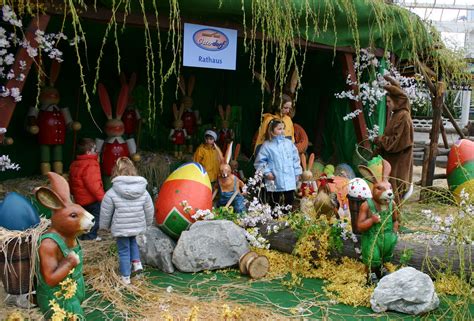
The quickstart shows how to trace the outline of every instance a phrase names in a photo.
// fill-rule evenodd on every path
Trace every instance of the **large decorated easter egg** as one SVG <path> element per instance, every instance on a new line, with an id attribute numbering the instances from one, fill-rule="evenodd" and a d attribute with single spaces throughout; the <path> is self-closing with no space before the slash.
<path id="1" fill-rule="evenodd" d="M 207 173 L 202 165 L 193 162 L 184 164 L 171 173 L 162 186 L 155 203 L 155 214 L 157 225 L 167 234 L 175 239 L 179 238 L 181 232 L 188 228 L 194 221 L 191 216 L 199 209 L 204 210 L 212 208 L 212 190 L 210 181 Z"/>
<path id="2" fill-rule="evenodd" d="M 34 226 L 40 223 L 40 219 L 38 213 L 35 208 L 28 199 L 23 196 L 15 192 L 11 192 L 6 195 L 4 200 L 0 204 L 0 226 L 10 230 L 17 230 L 22 231 Z"/>
<path id="3" fill-rule="evenodd" d="M 459 200 L 462 191 L 469 194 L 470 199 L 474 199 L 474 142 L 466 139 L 461 139 L 452 146 L 448 156 L 447 171 L 447 178 L 450 189 L 458 200 Z"/>

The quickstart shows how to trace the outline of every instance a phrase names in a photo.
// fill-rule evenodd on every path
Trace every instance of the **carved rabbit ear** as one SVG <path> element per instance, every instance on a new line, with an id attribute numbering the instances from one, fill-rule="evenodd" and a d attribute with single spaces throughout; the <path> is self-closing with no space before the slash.
<path id="1" fill-rule="evenodd" d="M 389 162 L 384 159 L 383 160 L 383 172 L 382 177 L 383 181 L 388 181 L 388 180 L 390 176 L 391 170 L 391 166 Z"/>
<path id="2" fill-rule="evenodd" d="M 231 111 L 231 106 L 228 104 L 226 107 L 226 115 L 225 119 L 228 121 L 230 121 Z"/>
<path id="3" fill-rule="evenodd" d="M 221 164 L 225 164 L 225 159 L 220 148 L 214 143 L 214 147 L 215 147 L 218 153 L 218 159 Z"/>
<path id="4" fill-rule="evenodd" d="M 134 88 L 136 86 L 137 76 L 137 75 L 134 71 L 131 75 L 128 85 L 129 89 L 129 93 L 133 92 Z"/>
<path id="5" fill-rule="evenodd" d="M 99 82 L 98 87 L 98 92 L 101 106 L 108 119 L 112 119 L 112 109 L 110 99 L 107 90 L 103 84 Z"/>
<path id="6" fill-rule="evenodd" d="M 65 178 L 62 176 L 56 173 L 52 172 L 48 172 L 48 176 L 52 189 L 59 197 L 63 203 L 64 204 L 71 204 L 70 191 L 69 185 Z"/>
<path id="7" fill-rule="evenodd" d="M 358 167 L 359 171 L 362 175 L 364 179 L 372 183 L 375 183 L 376 181 L 376 175 L 367 167 L 363 165 L 359 165 Z"/>
<path id="8" fill-rule="evenodd" d="M 116 119 L 121 119 L 122 116 L 126 108 L 128 101 L 129 89 L 128 85 L 124 84 L 126 85 L 122 85 L 122 87 L 120 91 L 117 103 L 116 112 Z"/>
<path id="9" fill-rule="evenodd" d="M 183 114 L 184 114 L 185 107 L 183 103 L 181 103 L 180 106 L 178 114 L 178 119 L 181 119 Z"/>
<path id="10" fill-rule="evenodd" d="M 296 68 L 296 64 L 295 67 L 291 76 L 289 84 L 289 90 L 292 95 L 294 95 L 299 82 L 299 76 L 297 66 Z"/>
<path id="11" fill-rule="evenodd" d="M 225 156 L 225 163 L 228 164 L 229 164 L 231 159 L 232 153 L 232 151 L 233 141 L 232 141 L 228 144 Z"/>
<path id="12" fill-rule="evenodd" d="M 219 104 L 218 107 L 218 111 L 220 116 L 222 120 L 225 120 L 225 116 L 223 108 L 221 104 Z"/>
<path id="13" fill-rule="evenodd" d="M 186 89 L 185 80 L 183 75 L 180 75 L 178 82 L 179 87 L 183 96 L 186 96 Z"/>
<path id="14" fill-rule="evenodd" d="M 261 74 L 255 71 L 253 71 L 253 75 L 261 84 L 264 87 L 268 94 L 271 94 L 272 92 L 271 86 L 267 80 L 263 78 Z"/>
<path id="15" fill-rule="evenodd" d="M 174 119 L 177 120 L 179 119 L 179 113 L 176 103 L 173 103 L 172 107 L 173 115 L 174 115 Z"/>
<path id="16" fill-rule="evenodd" d="M 121 85 L 127 84 L 127 81 L 126 76 L 124 72 L 121 72 L 120 75 L 120 81 Z"/>
<path id="17" fill-rule="evenodd" d="M 195 86 L 195 76 L 193 75 L 191 75 L 188 80 L 187 89 L 187 96 L 191 97 Z"/>
<path id="18" fill-rule="evenodd" d="M 62 201 L 60 197 L 54 191 L 47 187 L 40 187 L 35 191 L 35 195 L 40 204 L 41 204 L 47 208 L 50 209 L 54 210 L 58 210 L 66 207 L 66 206 Z"/>
<path id="19" fill-rule="evenodd" d="M 235 149 L 234 154 L 234 158 L 232 158 L 236 161 L 237 161 L 240 151 L 241 146 L 239 142 L 238 145 L 237 143 Z"/>
<path id="20" fill-rule="evenodd" d="M 307 169 L 306 155 L 303 153 L 300 154 L 300 159 L 303 170 L 304 171 L 308 170 Z"/>
<path id="21" fill-rule="evenodd" d="M 314 162 L 315 158 L 315 157 L 314 153 L 311 153 L 308 161 L 308 170 L 311 170 L 313 167 Z"/>
<path id="22" fill-rule="evenodd" d="M 60 69 L 60 63 L 56 60 L 54 58 L 51 64 L 50 75 L 50 86 L 53 87 L 59 75 Z"/>

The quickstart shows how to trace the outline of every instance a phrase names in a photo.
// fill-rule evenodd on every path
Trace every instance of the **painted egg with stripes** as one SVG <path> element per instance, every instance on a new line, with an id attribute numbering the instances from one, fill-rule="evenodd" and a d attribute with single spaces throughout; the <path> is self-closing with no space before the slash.
<path id="1" fill-rule="evenodd" d="M 194 221 L 192 216 L 199 209 L 201 210 L 212 209 L 212 190 L 209 176 L 201 164 L 192 162 L 184 164 L 171 173 L 162 185 L 155 203 L 155 216 L 158 227 L 174 239 L 178 239 L 182 231 L 186 230 Z"/>
<path id="2" fill-rule="evenodd" d="M 447 171 L 447 178 L 449 187 L 458 201 L 460 200 L 461 192 L 463 191 L 468 194 L 470 199 L 474 201 L 474 142 L 466 139 L 461 139 L 454 144 L 451 148 L 448 156 Z"/>

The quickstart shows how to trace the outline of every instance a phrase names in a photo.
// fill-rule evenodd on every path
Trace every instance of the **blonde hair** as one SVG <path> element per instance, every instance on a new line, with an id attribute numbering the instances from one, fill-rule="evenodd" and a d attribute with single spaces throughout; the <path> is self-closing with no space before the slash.
<path id="1" fill-rule="evenodd" d="M 112 171 L 112 178 L 114 178 L 118 176 L 137 176 L 137 171 L 132 161 L 127 157 L 121 157 L 119 158 L 118 158 L 114 167 Z"/>
<path id="2" fill-rule="evenodd" d="M 285 124 L 282 119 L 274 118 L 269 122 L 267 129 L 265 133 L 265 140 L 270 140 L 272 139 L 274 135 L 273 132 L 276 127 L 280 124 L 283 124 L 285 128 Z"/>

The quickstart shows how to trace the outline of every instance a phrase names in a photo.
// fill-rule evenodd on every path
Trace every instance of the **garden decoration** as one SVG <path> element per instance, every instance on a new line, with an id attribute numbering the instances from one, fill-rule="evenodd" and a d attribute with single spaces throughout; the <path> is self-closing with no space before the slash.
<path id="1" fill-rule="evenodd" d="M 446 168 L 448 184 L 450 189 L 453 193 L 458 201 L 459 202 L 463 199 L 474 200 L 474 142 L 466 139 L 461 139 L 454 144 L 451 148 L 448 157 L 448 163 Z"/>
<path id="2" fill-rule="evenodd" d="M 34 135 L 38 135 L 38 141 L 40 145 L 40 171 L 44 175 L 51 171 L 51 161 L 53 171 L 59 174 L 63 173 L 63 155 L 62 147 L 65 142 L 66 127 L 76 131 L 80 130 L 81 125 L 78 121 L 73 121 L 69 109 L 65 108 L 59 107 L 60 97 L 59 91 L 55 88 L 55 84 L 60 71 L 60 64 L 56 59 L 51 62 L 49 86 L 45 86 L 44 77 L 40 77 L 41 81 L 41 90 L 39 98 L 41 104 L 39 108 L 31 107 L 28 112 L 27 117 L 27 131 Z M 40 69 L 41 75 L 44 75 Z"/>
<path id="3" fill-rule="evenodd" d="M 158 227 L 171 237 L 177 240 L 183 231 L 195 221 L 192 217 L 198 210 L 210 210 L 212 207 L 212 189 L 209 177 L 203 166 L 198 163 L 193 162 L 184 164 L 171 173 L 162 185 L 155 203 L 155 216 Z"/>
<path id="4" fill-rule="evenodd" d="M 81 234 L 88 232 L 94 224 L 94 217 L 80 206 L 71 202 L 69 186 L 66 180 L 60 175 L 50 172 L 48 176 L 52 188 L 41 187 L 36 190 L 36 196 L 40 203 L 54 212 L 51 218 L 51 227 L 39 238 L 39 257 L 37 263 L 38 270 L 36 291 L 38 304 L 45 318 L 53 320 L 57 317 L 71 319 L 85 319 L 81 304 L 85 296 L 85 290 L 83 274 L 83 257 L 82 250 L 77 238 Z"/>
<path id="5" fill-rule="evenodd" d="M 32 227 L 40 223 L 40 218 L 38 212 L 29 200 L 22 195 L 15 192 L 8 192 L 4 199 L 0 201 L 0 226 L 10 230 L 17 230 L 22 231 Z"/>
<path id="6" fill-rule="evenodd" d="M 218 150 L 221 164 L 219 169 L 219 173 L 217 181 L 217 185 L 215 189 L 215 193 L 219 192 L 219 198 L 217 206 L 222 206 L 227 207 L 231 205 L 233 206 L 235 212 L 238 213 L 245 211 L 244 199 L 240 191 L 245 185 L 242 181 L 232 174 L 232 170 L 229 164 L 231 158 L 232 150 L 232 142 L 230 142 L 225 153 L 225 158 L 219 148 Z"/>
<path id="7" fill-rule="evenodd" d="M 301 211 L 311 217 L 315 216 L 314 200 L 317 190 L 317 185 L 311 170 L 313 166 L 314 160 L 314 155 L 312 152 L 307 163 L 305 154 L 300 154 L 301 164 L 302 164 L 303 172 L 301 176 L 301 180 L 298 184 L 297 190 L 297 194 L 300 198 L 300 207 Z"/>
<path id="8" fill-rule="evenodd" d="M 193 75 L 189 76 L 187 86 L 185 82 L 184 76 L 180 75 L 178 84 L 182 94 L 181 102 L 184 106 L 184 111 L 181 118 L 183 121 L 184 130 L 185 128 L 187 135 L 187 148 L 189 153 L 193 153 L 193 143 L 194 135 L 197 131 L 197 127 L 200 122 L 199 116 L 199 112 L 197 110 L 193 110 L 193 103 L 192 94 L 194 89 L 195 83 L 195 76 Z"/>
<path id="9" fill-rule="evenodd" d="M 227 145 L 234 139 L 234 135 L 233 130 L 229 128 L 231 117 L 231 106 L 229 105 L 226 106 L 225 113 L 222 105 L 218 105 L 218 108 L 219 114 L 221 118 L 221 129 L 219 130 L 218 135 L 217 144 L 222 151 L 228 150 L 227 149 Z"/>
<path id="10" fill-rule="evenodd" d="M 141 120 L 141 116 L 138 109 L 136 108 L 134 100 L 132 94 L 136 84 L 137 77 L 135 72 L 131 74 L 129 81 L 127 81 L 126 75 L 122 72 L 120 75 L 120 79 L 121 85 L 128 85 L 128 91 L 129 89 L 128 97 L 128 101 L 127 106 L 123 114 L 121 119 L 124 124 L 124 136 L 127 138 L 135 137 L 140 133 L 138 133 Z"/>
<path id="11" fill-rule="evenodd" d="M 178 159 L 182 159 L 183 155 L 183 147 L 185 144 L 188 135 L 186 129 L 183 128 L 183 123 L 182 116 L 184 112 L 184 106 L 182 103 L 178 111 L 177 105 L 173 102 L 173 110 L 174 120 L 173 124 L 174 128 L 170 130 L 169 138 L 172 142 L 174 146 L 174 156 Z"/>
<path id="12" fill-rule="evenodd" d="M 236 147 L 235 147 L 233 159 L 231 160 L 229 164 L 232 170 L 232 174 L 235 176 L 239 179 L 243 181 L 245 180 L 245 177 L 243 171 L 239 169 L 238 157 L 240 153 L 240 149 L 241 145 L 240 144 L 236 144 Z"/>
<path id="13" fill-rule="evenodd" d="M 121 119 L 127 105 L 128 99 L 129 89 L 127 84 L 123 84 L 120 91 L 116 107 L 116 117 L 113 119 L 112 111 L 112 107 L 107 90 L 103 84 L 99 83 L 98 86 L 98 90 L 101 106 L 107 117 L 107 120 L 105 126 L 105 133 L 107 137 L 106 141 L 97 138 L 96 141 L 98 152 L 101 152 L 101 165 L 102 175 L 109 177 L 111 176 L 113 167 L 114 167 L 117 159 L 121 157 L 130 157 L 134 161 L 138 161 L 140 157 L 136 150 L 136 144 L 134 138 L 130 138 L 125 141 L 122 136 L 124 133 L 124 124 Z"/>
<path id="14" fill-rule="evenodd" d="M 253 279 L 259 279 L 265 276 L 268 272 L 270 267 L 270 263 L 267 257 L 263 255 L 258 255 L 256 252 L 250 251 L 241 256 L 239 260 L 239 268 L 241 273 L 245 275 L 247 274 Z"/>
<path id="15" fill-rule="evenodd" d="M 335 217 L 339 218 L 338 210 L 339 208 L 339 203 L 337 199 L 337 194 L 331 191 L 329 183 L 333 183 L 333 178 L 327 178 L 326 174 L 322 174 L 318 180 L 318 190 L 316 195 L 314 199 L 314 206 L 317 216 L 325 215 L 328 218 L 336 216 Z"/>
<path id="16" fill-rule="evenodd" d="M 386 271 L 382 264 L 391 261 L 397 241 L 398 221 L 398 213 L 394 201 L 394 194 L 391 184 L 388 182 L 391 169 L 389 162 L 378 156 L 368 162 L 367 166 L 359 165 L 359 170 L 371 188 L 372 198 L 368 198 L 365 202 L 361 204 L 357 221 L 357 228 L 362 234 L 361 247 L 362 245 L 362 259 L 367 268 L 369 281 L 373 283 L 377 283 L 379 278 L 384 276 Z"/>

